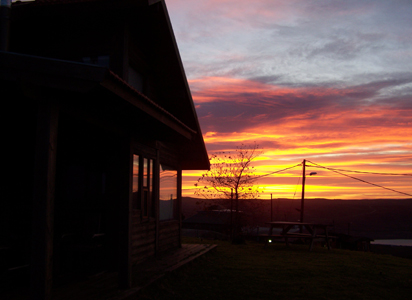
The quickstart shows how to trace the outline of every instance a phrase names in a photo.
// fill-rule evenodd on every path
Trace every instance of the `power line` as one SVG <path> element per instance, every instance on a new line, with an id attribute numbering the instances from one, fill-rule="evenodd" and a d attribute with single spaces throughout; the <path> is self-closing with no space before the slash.
<path id="1" fill-rule="evenodd" d="M 295 191 L 293 196 L 293 200 L 294 199 L 296 195 L 297 189 L 300 184 L 301 177 L 298 177 L 298 181 L 296 185 L 295 186 Z"/>
<path id="2" fill-rule="evenodd" d="M 372 172 L 362 171 L 348 170 L 333 168 L 321 166 L 308 160 L 306 161 L 316 165 L 311 167 L 323 168 L 326 169 L 333 171 L 333 170 L 345 172 L 349 172 L 367 174 L 383 175 L 387 175 L 404 176 L 412 176 L 412 174 L 405 174 L 387 173 Z"/>
<path id="3" fill-rule="evenodd" d="M 295 165 L 291 167 L 290 167 L 280 170 L 272 172 L 262 175 L 254 177 L 253 180 L 254 180 L 264 177 L 277 173 L 279 173 L 287 170 L 290 169 L 294 168 L 301 165 L 301 163 L 296 165 Z"/>
<path id="4" fill-rule="evenodd" d="M 406 193 L 402 192 L 392 189 L 379 185 L 354 177 L 340 172 L 335 170 L 336 169 L 324 167 L 310 161 L 308 161 L 316 166 L 311 166 L 313 167 L 320 167 L 334 172 L 347 177 L 363 182 L 368 184 L 382 188 L 388 190 L 401 194 L 409 196 L 412 196 L 411 194 Z"/>
<path id="5" fill-rule="evenodd" d="M 388 173 L 368 172 L 364 171 L 346 170 L 334 168 L 326 167 L 320 165 L 308 160 L 305 160 L 308 162 L 314 165 L 306 165 L 309 167 L 313 167 L 326 169 L 339 174 L 368 184 L 388 190 L 401 194 L 409 196 L 412 196 L 411 194 L 406 193 L 402 192 L 389 188 L 360 179 L 340 172 L 350 172 L 366 174 L 385 175 L 407 176 L 412 176 L 412 174 L 404 174 Z M 263 177 L 269 176 L 278 173 L 303 165 L 300 163 L 290 167 L 280 170 L 272 172 L 262 175 L 251 178 L 253 181 Z"/>

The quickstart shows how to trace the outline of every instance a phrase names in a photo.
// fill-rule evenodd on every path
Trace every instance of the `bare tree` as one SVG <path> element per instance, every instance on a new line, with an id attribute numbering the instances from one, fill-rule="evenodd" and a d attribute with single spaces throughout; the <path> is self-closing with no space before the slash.
<path id="1" fill-rule="evenodd" d="M 235 222 L 233 235 L 236 236 L 237 234 L 239 216 L 239 199 L 255 199 L 259 197 L 260 189 L 256 184 L 256 180 L 255 169 L 252 163 L 262 152 L 257 144 L 255 143 L 250 146 L 243 144 L 237 148 L 235 153 L 226 152 L 222 152 L 211 155 L 210 159 L 211 165 L 211 169 L 205 173 L 200 177 L 195 185 L 197 188 L 194 195 L 201 196 L 207 199 L 215 199 L 215 203 L 221 204 L 230 200 L 231 211 L 233 211 L 233 203 L 235 206 Z"/>

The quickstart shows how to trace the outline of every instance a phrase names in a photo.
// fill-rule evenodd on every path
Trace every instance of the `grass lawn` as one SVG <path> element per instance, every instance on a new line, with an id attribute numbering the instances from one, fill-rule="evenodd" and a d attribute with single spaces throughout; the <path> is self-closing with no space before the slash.
<path id="1" fill-rule="evenodd" d="M 377 254 L 334 249 L 331 251 L 317 246 L 310 253 L 307 245 L 292 245 L 289 249 L 283 244 L 272 244 L 265 248 L 260 244 L 249 241 L 243 245 L 233 245 L 229 242 L 192 239 L 185 239 L 184 243 L 209 243 L 218 244 L 217 250 L 174 272 L 169 274 L 158 282 L 141 292 L 142 299 L 188 299 L 192 300 L 209 299 L 352 299 L 412 299 L 412 260 Z"/>

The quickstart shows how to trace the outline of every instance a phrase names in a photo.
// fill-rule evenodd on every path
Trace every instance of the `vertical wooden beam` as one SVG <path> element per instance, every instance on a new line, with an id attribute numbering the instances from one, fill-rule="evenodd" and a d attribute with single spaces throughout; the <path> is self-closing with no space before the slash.
<path id="1" fill-rule="evenodd" d="M 157 147 L 156 152 L 156 156 L 154 168 L 154 180 L 153 193 L 154 193 L 153 197 L 153 201 L 155 201 L 155 215 L 154 213 L 156 227 L 155 230 L 155 255 L 157 255 L 159 251 L 159 244 L 160 222 L 160 214 L 159 209 L 160 205 L 159 200 L 160 202 L 160 151 L 159 147 Z"/>
<path id="2" fill-rule="evenodd" d="M 56 104 L 47 101 L 39 104 L 37 120 L 36 146 L 35 161 L 35 175 L 33 205 L 32 243 L 31 262 L 31 275 L 30 279 L 31 299 L 39 299 L 46 300 L 51 299 L 52 279 L 53 235 L 54 208 L 55 188 L 56 162 L 58 122 L 58 108 Z"/>
<path id="3" fill-rule="evenodd" d="M 143 180 L 145 168 L 144 167 L 144 156 L 141 154 L 139 154 L 139 165 L 138 188 L 138 200 L 140 203 L 140 218 L 139 222 L 143 221 L 145 207 L 144 206 L 144 197 Z"/>
<path id="4" fill-rule="evenodd" d="M 133 148 L 130 139 L 124 150 L 124 159 L 122 159 L 122 166 L 120 174 L 122 182 L 126 182 L 124 186 L 122 184 L 118 194 L 120 207 L 119 214 L 119 287 L 126 289 L 132 287 L 132 203 L 133 195 L 132 191 L 133 179 Z"/>
<path id="5" fill-rule="evenodd" d="M 182 247 L 182 171 L 180 168 L 177 172 L 177 210 L 179 225 L 179 247 Z"/>

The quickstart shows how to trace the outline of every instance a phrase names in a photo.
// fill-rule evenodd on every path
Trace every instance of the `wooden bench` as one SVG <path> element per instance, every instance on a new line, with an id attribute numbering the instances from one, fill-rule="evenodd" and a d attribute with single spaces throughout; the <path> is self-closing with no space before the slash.
<path id="1" fill-rule="evenodd" d="M 284 239 L 287 246 L 289 246 L 289 240 L 292 239 L 302 239 L 309 240 L 310 242 L 310 249 L 308 250 L 312 250 L 314 241 L 317 240 L 323 240 L 327 243 L 328 247 L 329 250 L 330 248 L 330 240 L 336 239 L 336 237 L 334 236 L 327 236 L 324 234 L 317 234 L 313 236 L 311 234 L 307 233 L 289 233 L 285 234 L 271 234 L 273 235 L 265 234 L 259 234 L 258 236 L 260 240 L 261 238 L 265 240 L 265 247 L 269 244 L 271 239 Z"/>
<path id="2" fill-rule="evenodd" d="M 267 236 L 265 246 L 266 246 L 270 238 L 280 238 L 285 239 L 286 244 L 289 245 L 289 239 L 304 239 L 310 241 L 310 246 L 309 251 L 311 251 L 313 247 L 314 241 L 317 239 L 324 239 L 330 251 L 330 240 L 334 237 L 329 237 L 328 232 L 328 227 L 331 225 L 316 223 L 311 223 L 296 221 L 273 221 L 266 223 L 270 225 L 269 233 Z M 281 228 L 281 234 L 273 234 L 273 228 Z M 299 228 L 299 232 L 289 232 L 293 229 L 296 229 Z M 317 231 L 321 230 L 323 234 L 318 234 Z"/>

